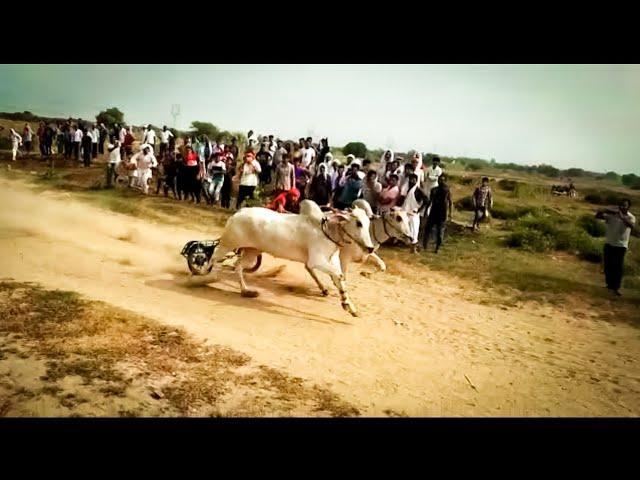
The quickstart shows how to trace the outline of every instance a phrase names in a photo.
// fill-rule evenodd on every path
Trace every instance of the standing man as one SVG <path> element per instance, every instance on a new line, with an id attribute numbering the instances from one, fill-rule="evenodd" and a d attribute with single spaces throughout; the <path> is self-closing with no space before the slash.
<path id="1" fill-rule="evenodd" d="M 399 177 L 393 172 L 388 178 L 386 186 L 380 192 L 378 203 L 380 213 L 388 213 L 395 207 L 400 196 L 400 190 L 397 184 L 398 184 Z"/>
<path id="2" fill-rule="evenodd" d="M 160 157 L 163 157 L 167 150 L 170 138 L 174 137 L 173 133 L 169 130 L 167 128 L 165 124 L 160 134 L 161 143 L 160 144 Z"/>
<path id="3" fill-rule="evenodd" d="M 97 126 L 94 124 L 92 127 L 92 159 L 96 159 L 98 155 L 98 146 L 100 138 L 100 132 Z"/>
<path id="4" fill-rule="evenodd" d="M 99 126 L 99 136 L 98 151 L 99 155 L 103 155 L 104 153 L 104 144 L 109 134 L 108 130 L 104 124 L 105 123 L 100 123 Z"/>
<path id="5" fill-rule="evenodd" d="M 621 286 L 623 274 L 624 257 L 627 251 L 631 232 L 635 226 L 636 222 L 635 216 L 629 212 L 631 203 L 629 199 L 624 199 L 620 204 L 617 211 L 612 209 L 600 209 L 596 214 L 596 218 L 603 219 L 606 223 L 606 232 L 604 250 L 604 269 L 607 288 L 619 296 L 621 295 L 619 290 Z"/>
<path id="6" fill-rule="evenodd" d="M 90 167 L 91 163 L 91 157 L 93 141 L 93 136 L 90 129 L 88 127 L 81 140 L 82 144 L 83 163 L 85 168 Z"/>
<path id="7" fill-rule="evenodd" d="M 124 145 L 126 136 L 128 131 L 127 130 L 124 124 L 120 127 L 120 128 L 118 132 L 118 140 L 121 145 Z"/>
<path id="8" fill-rule="evenodd" d="M 432 161 L 432 165 L 426 169 L 425 174 L 425 185 L 424 192 L 428 197 L 432 189 L 438 186 L 438 181 L 439 177 L 443 174 L 443 170 L 440 166 L 440 160 L 438 156 L 434 156 Z"/>
<path id="9" fill-rule="evenodd" d="M 303 168 L 308 169 L 313 163 L 316 156 L 316 150 L 312 147 L 310 137 L 305 142 L 302 151 L 301 164 Z"/>
<path id="10" fill-rule="evenodd" d="M 29 123 L 25 123 L 24 129 L 23 130 L 22 141 L 24 145 L 26 153 L 28 154 L 31 152 L 33 135 L 34 133 Z"/>
<path id="11" fill-rule="evenodd" d="M 378 199 L 380 194 L 382 190 L 382 185 L 377 179 L 377 173 L 375 170 L 371 170 L 366 173 L 366 177 L 365 181 L 363 185 L 362 195 L 363 199 L 367 201 L 370 205 L 374 213 L 377 213 L 378 209 Z"/>
<path id="12" fill-rule="evenodd" d="M 10 130 L 11 141 L 12 143 L 12 161 L 16 161 L 16 155 L 18 151 L 18 147 L 23 144 L 23 139 L 12 127 Z"/>
<path id="13" fill-rule="evenodd" d="M 239 150 L 237 143 L 237 138 L 233 136 L 231 145 L 228 150 L 232 153 L 234 161 L 238 158 Z"/>
<path id="14" fill-rule="evenodd" d="M 477 230 L 480 220 L 488 217 L 488 210 L 493 207 L 493 199 L 488 177 L 483 177 L 481 186 L 476 188 L 473 195 L 474 213 L 473 230 Z"/>
<path id="15" fill-rule="evenodd" d="M 295 187 L 296 184 L 295 179 L 295 171 L 294 167 L 290 162 L 290 155 L 286 152 L 281 156 L 281 160 L 275 167 L 275 177 L 274 192 L 277 194 L 283 191 L 288 191 Z"/>
<path id="16" fill-rule="evenodd" d="M 281 140 L 276 141 L 276 147 L 275 151 L 273 155 L 273 168 L 276 169 L 281 162 L 284 155 L 287 154 L 287 150 L 284 147 Z"/>
<path id="17" fill-rule="evenodd" d="M 143 135 L 142 144 L 148 144 L 151 151 L 151 153 L 155 153 L 155 148 L 156 134 L 154 130 L 149 126 L 151 125 L 147 125 L 145 128 L 145 132 Z"/>
<path id="18" fill-rule="evenodd" d="M 78 163 L 80 160 L 80 147 L 83 137 L 83 133 L 79 125 L 76 125 L 76 128 L 74 133 L 73 146 L 73 151 L 75 159 Z"/>
<path id="19" fill-rule="evenodd" d="M 117 181 L 118 174 L 117 172 L 117 168 L 121 161 L 120 148 L 119 142 L 116 140 L 114 144 L 108 144 L 109 160 L 107 166 L 107 188 L 111 188 L 113 183 L 114 185 Z"/>
<path id="20" fill-rule="evenodd" d="M 350 174 L 346 181 L 344 186 L 338 198 L 338 202 L 334 206 L 338 209 L 343 210 L 350 207 L 354 201 L 360 197 L 363 185 L 362 177 L 360 176 L 359 165 L 353 162 L 350 166 Z"/>
<path id="21" fill-rule="evenodd" d="M 244 161 L 242 166 L 238 196 L 236 205 L 236 209 L 239 209 L 246 198 L 253 198 L 253 194 L 259 182 L 259 175 L 261 171 L 261 165 L 255 158 L 255 154 L 249 150 L 244 156 Z"/>
<path id="22" fill-rule="evenodd" d="M 420 218 L 419 211 L 423 208 L 424 194 L 420 189 L 418 183 L 418 176 L 414 173 L 408 174 L 408 190 L 403 203 L 402 204 L 402 209 L 407 212 L 409 219 L 409 226 L 411 234 L 411 247 L 413 253 L 417 253 L 418 247 L 418 240 L 420 229 Z"/>
<path id="23" fill-rule="evenodd" d="M 274 135 L 269 135 L 268 140 L 269 138 L 268 148 L 270 153 L 272 157 L 273 158 L 276 152 L 278 146 L 277 145 L 276 141 L 274 141 Z"/>
<path id="24" fill-rule="evenodd" d="M 431 190 L 430 197 L 430 208 L 423 239 L 423 249 L 427 249 L 428 240 L 432 230 L 436 229 L 436 242 L 435 253 L 437 253 L 443 241 L 447 218 L 450 221 L 452 217 L 452 202 L 449 188 L 446 182 L 446 174 L 441 174 L 438 180 L 438 186 Z"/>
<path id="25" fill-rule="evenodd" d="M 260 183 L 264 185 L 269 185 L 271 182 L 271 172 L 272 156 L 265 143 L 262 143 L 259 151 L 256 157 L 257 160 L 260 164 L 261 168 L 260 179 Z"/>
<path id="26" fill-rule="evenodd" d="M 157 167 L 157 162 L 150 145 L 143 145 L 142 154 L 137 157 L 138 182 L 138 186 L 146 196 L 148 193 L 149 187 L 149 183 L 152 177 L 152 169 Z"/>

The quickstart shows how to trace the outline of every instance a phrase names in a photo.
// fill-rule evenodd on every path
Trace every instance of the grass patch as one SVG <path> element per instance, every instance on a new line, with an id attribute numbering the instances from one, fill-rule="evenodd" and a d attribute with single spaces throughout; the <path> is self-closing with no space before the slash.
<path id="1" fill-rule="evenodd" d="M 14 342 L 17 334 L 21 336 L 19 341 L 31 357 L 43 360 L 47 371 L 41 378 L 45 385 L 36 393 L 52 395 L 72 415 L 77 414 L 73 410 L 78 404 L 88 402 L 87 398 L 100 398 L 100 402 L 118 402 L 128 396 L 128 390 L 134 381 L 154 385 L 161 381 L 163 396 L 150 397 L 133 408 L 122 406 L 120 415 L 146 415 L 154 402 L 162 402 L 164 412 L 175 415 L 215 415 L 238 416 L 265 415 L 286 416 L 293 412 L 304 415 L 352 416 L 359 413 L 358 409 L 322 387 L 307 384 L 302 380 L 271 368 L 253 366 L 248 355 L 220 346 L 206 346 L 192 339 L 184 330 L 155 323 L 145 318 L 99 302 L 88 301 L 71 292 L 45 290 L 34 284 L 3 281 L 0 286 L 0 338 L 11 335 Z M 65 392 L 62 381 L 68 377 L 81 379 L 82 398 L 76 393 Z M 242 392 L 243 402 L 228 404 L 228 396 L 236 393 L 239 388 Z M 16 405 L 10 403 L 1 407 L 7 412 Z M 242 367 L 243 373 L 236 372 Z"/>

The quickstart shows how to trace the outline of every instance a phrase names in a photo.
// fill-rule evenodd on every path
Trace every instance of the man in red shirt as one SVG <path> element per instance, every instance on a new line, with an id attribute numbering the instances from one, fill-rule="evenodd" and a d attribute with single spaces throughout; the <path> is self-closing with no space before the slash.
<path id="1" fill-rule="evenodd" d="M 292 212 L 296 212 L 298 208 L 298 202 L 300 197 L 300 193 L 298 189 L 294 187 L 287 191 L 284 191 L 279 194 L 268 204 L 264 207 L 266 208 L 277 211 L 280 213 Z"/>

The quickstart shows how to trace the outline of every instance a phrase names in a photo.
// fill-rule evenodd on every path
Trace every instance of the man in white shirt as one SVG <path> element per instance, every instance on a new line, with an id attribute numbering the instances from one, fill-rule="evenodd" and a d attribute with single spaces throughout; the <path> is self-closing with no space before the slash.
<path id="1" fill-rule="evenodd" d="M 281 140 L 278 140 L 276 144 L 276 149 L 274 153 L 273 154 L 273 162 L 274 170 L 282 161 L 283 155 L 287 154 L 287 150 L 284 147 Z"/>
<path id="2" fill-rule="evenodd" d="M 125 137 L 127 133 L 127 129 L 126 129 L 125 125 L 122 125 L 119 131 L 119 136 L 118 138 L 120 145 L 124 145 Z"/>
<path id="3" fill-rule="evenodd" d="M 138 186 L 145 195 L 148 194 L 149 182 L 152 177 L 152 168 L 156 168 L 158 164 L 150 145 L 146 144 L 142 144 L 142 155 L 139 154 L 137 158 L 137 168 Z"/>
<path id="4" fill-rule="evenodd" d="M 161 157 L 163 157 L 167 150 L 170 138 L 174 138 L 174 136 L 172 132 L 165 126 L 163 126 L 163 128 L 160 134 L 161 143 L 160 144 L 160 149 L 159 153 Z"/>
<path id="5" fill-rule="evenodd" d="M 151 125 L 147 125 L 145 128 L 145 133 L 144 131 L 142 142 L 143 144 L 147 144 L 150 148 L 152 153 L 155 153 L 154 149 L 156 138 L 156 134 L 154 130 L 149 126 Z"/>
<path id="6" fill-rule="evenodd" d="M 314 161 L 316 154 L 315 149 L 311 145 L 310 139 L 305 140 L 305 146 L 302 150 L 302 156 L 301 163 L 304 168 L 309 169 L 310 166 Z"/>
<path id="7" fill-rule="evenodd" d="M 107 188 L 111 188 L 113 183 L 114 185 L 117 180 L 118 175 L 117 168 L 121 161 L 120 146 L 119 142 L 115 139 L 115 144 L 108 144 L 109 160 L 107 166 Z"/>
<path id="8" fill-rule="evenodd" d="M 271 154 L 272 158 L 273 159 L 277 149 L 277 144 L 275 140 L 274 139 L 274 135 L 269 135 L 268 140 L 269 138 L 269 143 L 268 148 Z"/>
<path id="9" fill-rule="evenodd" d="M 23 139 L 12 127 L 10 130 L 11 141 L 12 143 L 12 161 L 16 161 L 16 155 L 18 151 L 18 147 L 23 144 Z"/>
<path id="10" fill-rule="evenodd" d="M 75 159 L 76 161 L 80 161 L 80 147 L 84 134 L 79 125 L 77 125 L 76 128 L 73 141 L 73 147 Z"/>
<path id="11" fill-rule="evenodd" d="M 428 198 L 432 189 L 438 186 L 438 178 L 442 175 L 443 171 L 440 165 L 440 160 L 438 156 L 434 156 L 432 162 L 432 166 L 426 169 L 425 173 L 424 189 L 423 191 Z"/>
<path id="12" fill-rule="evenodd" d="M 95 124 L 92 127 L 92 158 L 97 158 L 98 154 L 98 143 L 100 139 L 100 131 Z"/>
<path id="13" fill-rule="evenodd" d="M 244 156 L 244 161 L 241 170 L 241 174 L 236 209 L 240 208 L 244 200 L 248 198 L 253 198 L 253 194 L 259 182 L 259 175 L 261 171 L 261 165 L 256 159 L 254 152 L 246 152 Z"/>
<path id="14" fill-rule="evenodd" d="M 620 204 L 617 211 L 609 209 L 599 210 L 596 214 L 596 218 L 605 220 L 606 224 L 606 230 L 604 250 L 604 269 L 607 288 L 614 292 L 617 296 L 621 295 L 619 291 L 622 281 L 623 274 L 624 258 L 628 248 L 631 231 L 635 228 L 636 218 L 629 210 L 631 203 L 630 199 L 624 199 Z"/>

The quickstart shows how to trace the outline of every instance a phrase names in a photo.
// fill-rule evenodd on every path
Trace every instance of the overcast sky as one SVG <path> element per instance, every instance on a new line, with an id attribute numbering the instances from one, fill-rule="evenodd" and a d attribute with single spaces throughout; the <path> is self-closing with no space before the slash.
<path id="1" fill-rule="evenodd" d="M 269 134 L 288 138 L 328 136 L 331 145 L 342 146 L 349 141 L 362 141 L 370 148 L 413 149 L 455 156 L 472 156 L 506 162 L 535 164 L 548 163 L 562 168 L 580 167 L 594 171 L 640 172 L 640 65 L 229 65 L 0 65 L 0 111 L 30 111 L 44 115 L 94 117 L 98 111 L 115 105 L 125 113 L 125 120 L 135 124 L 148 123 L 173 125 L 171 106 L 178 103 L 182 109 L 175 127 L 185 130 L 193 120 L 210 121 L 222 129 Z"/>

